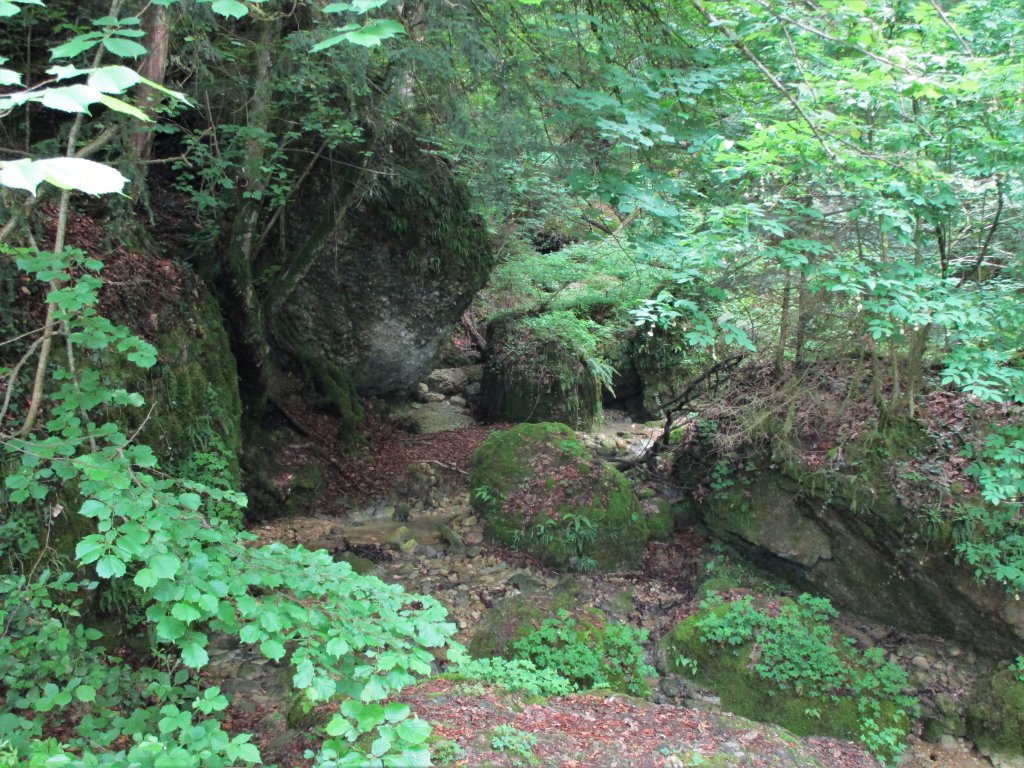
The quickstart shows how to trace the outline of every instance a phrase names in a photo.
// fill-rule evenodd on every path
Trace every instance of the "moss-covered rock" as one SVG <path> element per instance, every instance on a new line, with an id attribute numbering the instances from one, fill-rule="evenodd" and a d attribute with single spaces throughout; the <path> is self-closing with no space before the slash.
<path id="1" fill-rule="evenodd" d="M 672 535 L 675 529 L 676 521 L 676 511 L 673 504 L 667 500 L 660 499 L 655 502 L 655 511 L 647 516 L 647 525 L 651 539 L 658 541 L 667 541 Z"/>
<path id="2" fill-rule="evenodd" d="M 788 600 L 765 606 L 762 614 L 749 609 L 747 615 L 755 618 L 733 622 L 734 629 L 717 636 L 710 633 L 708 619 L 724 619 L 738 609 L 739 602 L 706 607 L 672 629 L 661 639 L 660 648 L 667 671 L 688 675 L 718 692 L 724 708 L 749 719 L 777 724 L 797 735 L 825 735 L 848 740 L 860 740 L 889 759 L 898 754 L 903 740 L 909 731 L 910 720 L 905 710 L 880 689 L 882 679 L 899 680 L 899 668 L 877 659 L 868 660 L 835 636 L 827 626 L 814 627 L 815 619 Z M 864 708 L 868 697 L 874 710 Z M 746 633 L 743 626 L 755 627 Z M 887 734 L 881 743 L 879 733 Z"/>
<path id="3" fill-rule="evenodd" d="M 923 536 L 923 517 L 902 504 L 891 468 L 922 449 L 920 432 L 908 427 L 867 434 L 845 445 L 842 463 L 814 466 L 801 462 L 784 435 L 784 424 L 765 428 L 781 431 L 768 447 L 708 465 L 709 447 L 686 455 L 676 466 L 676 479 L 685 484 L 711 481 L 711 491 L 698 508 L 713 531 L 742 555 L 789 582 L 796 589 L 828 595 L 839 607 L 909 631 L 955 639 L 992 655 L 1010 655 L 1024 632 L 1024 621 L 1018 623 L 1011 611 L 1015 605 L 998 586 L 978 584 L 971 569 L 953 560 L 950 543 Z"/>
<path id="4" fill-rule="evenodd" d="M 967 725 L 970 735 L 981 750 L 987 754 L 991 753 L 1009 757 L 1024 757 L 1024 684 L 1013 670 L 1001 670 L 977 686 L 967 706 Z"/>
<path id="5" fill-rule="evenodd" d="M 576 323 L 569 313 L 560 313 L 566 316 L 565 324 L 539 325 L 538 318 L 530 316 L 506 319 L 492 325 L 487 359 L 481 383 L 481 406 L 487 418 L 498 421 L 515 422 L 561 422 L 580 429 L 588 429 L 602 414 L 601 386 L 592 368 L 593 355 L 570 330 Z"/>
<path id="6" fill-rule="evenodd" d="M 556 615 L 562 610 L 571 610 L 580 605 L 580 587 L 572 577 L 566 577 L 553 588 L 530 590 L 502 598 L 484 613 L 468 645 L 469 652 L 475 658 L 482 658 L 505 655 L 509 646 L 540 627 L 544 619 Z"/>
<path id="7" fill-rule="evenodd" d="M 302 361 L 321 360 L 343 373 L 362 396 L 407 394 L 439 363 L 441 347 L 463 311 L 486 280 L 495 259 L 484 223 L 473 211 L 469 191 L 443 159 L 422 149 L 413 130 L 392 125 L 385 133 L 368 134 L 364 145 L 340 148 L 313 168 L 294 205 L 288 206 L 285 231 L 289 233 L 289 260 L 268 285 L 267 321 L 275 347 Z"/>
<path id="8" fill-rule="evenodd" d="M 553 567 L 584 569 L 593 563 L 604 569 L 636 562 L 649 535 L 646 517 L 626 476 L 596 460 L 567 426 L 558 423 L 526 424 L 493 434 L 475 453 L 470 464 L 470 485 L 474 510 L 484 518 L 486 536 L 505 545 L 527 551 Z"/>
<path id="9" fill-rule="evenodd" d="M 820 559 L 831 559 L 832 555 L 829 538 L 813 520 L 805 516 L 794 502 L 793 493 L 774 481 L 770 475 L 738 480 L 728 487 L 713 491 L 704 504 L 704 519 L 716 534 L 738 537 L 777 556 L 806 567 L 813 567 Z"/>

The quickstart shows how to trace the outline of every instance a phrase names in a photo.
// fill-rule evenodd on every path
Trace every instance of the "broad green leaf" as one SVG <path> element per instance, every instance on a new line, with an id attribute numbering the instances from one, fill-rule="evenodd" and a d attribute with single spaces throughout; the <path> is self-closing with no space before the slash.
<path id="1" fill-rule="evenodd" d="M 95 47 L 102 40 L 102 34 L 98 32 L 93 32 L 78 36 L 63 44 L 51 49 L 51 59 L 72 58 Z"/>
<path id="2" fill-rule="evenodd" d="M 145 55 L 147 51 L 145 47 L 135 41 L 122 37 L 110 37 L 103 40 L 103 46 L 111 53 L 117 56 L 128 58 L 136 58 L 140 56 Z"/>
<path id="3" fill-rule="evenodd" d="M 149 562 L 148 566 L 158 578 L 165 579 L 173 579 L 181 569 L 181 562 L 176 556 L 169 554 L 161 554 L 153 557 Z"/>
<path id="4" fill-rule="evenodd" d="M 151 118 L 140 109 L 124 101 L 108 95 L 103 94 L 98 97 L 98 102 L 115 111 L 130 115 L 144 122 L 151 122 Z"/>
<path id="5" fill-rule="evenodd" d="M 284 657 L 286 651 L 283 645 L 280 641 L 273 639 L 266 639 L 260 645 L 260 651 L 266 656 L 272 660 L 277 661 Z"/>
<path id="6" fill-rule="evenodd" d="M 0 86 L 18 86 L 22 85 L 22 75 L 19 73 L 9 69 L 4 68 L 0 68 Z"/>
<path id="7" fill-rule="evenodd" d="M 40 184 L 45 181 L 61 189 L 77 190 L 96 195 L 120 192 L 128 180 L 115 169 L 94 161 L 78 158 L 52 158 L 43 160 L 24 160 L 0 162 L 0 186 L 25 189 L 34 195 Z"/>
<path id="8" fill-rule="evenodd" d="M 248 13 L 248 9 L 246 5 L 236 0 L 216 0 L 211 7 L 214 12 L 222 16 L 234 18 L 244 18 Z"/>
<path id="9" fill-rule="evenodd" d="M 46 88 L 39 92 L 39 101 L 43 106 L 57 110 L 74 113 L 88 113 L 89 106 L 96 102 L 101 94 L 91 87 L 81 84 Z"/>
<path id="10" fill-rule="evenodd" d="M 306 659 L 299 663 L 293 676 L 293 686 L 298 689 L 303 689 L 308 687 L 312 682 L 314 675 L 314 665 L 310 660 Z"/>
<path id="11" fill-rule="evenodd" d="M 126 571 L 125 563 L 119 558 L 113 555 L 106 555 L 98 560 L 96 564 L 96 569 L 97 575 L 104 579 L 108 579 L 123 576 Z"/>
<path id="12" fill-rule="evenodd" d="M 417 745 L 423 743 L 430 735 L 432 731 L 432 726 L 426 721 L 416 718 L 401 721 L 396 727 L 396 732 L 403 741 L 411 745 Z"/>
<path id="13" fill-rule="evenodd" d="M 136 585 L 143 589 L 150 589 L 156 585 L 159 580 L 152 570 L 149 568 L 141 568 L 135 575 L 133 580 Z"/>
<path id="14" fill-rule="evenodd" d="M 118 65 L 99 68 L 91 73 L 87 79 L 88 85 L 105 94 L 118 94 L 123 93 L 143 79 L 136 71 L 128 67 Z"/>
<path id="15" fill-rule="evenodd" d="M 199 642 L 191 642 L 185 644 L 182 648 L 181 653 L 181 657 L 184 664 L 189 667 L 195 669 L 200 669 L 208 663 L 209 659 L 206 649 Z"/>
<path id="16" fill-rule="evenodd" d="M 86 702 L 91 702 L 95 701 L 96 695 L 96 689 L 89 685 L 84 684 L 77 687 L 74 692 L 75 696 L 79 701 Z"/>

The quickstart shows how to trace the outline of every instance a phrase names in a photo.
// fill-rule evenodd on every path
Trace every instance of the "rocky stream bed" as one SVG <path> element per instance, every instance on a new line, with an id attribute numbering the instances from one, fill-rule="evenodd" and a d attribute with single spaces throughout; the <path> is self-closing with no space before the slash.
<path id="1" fill-rule="evenodd" d="M 649 701 L 623 696 L 578 695 L 533 702 L 483 684 L 431 679 L 402 693 L 401 698 L 434 724 L 438 743 L 434 764 L 458 766 L 512 766 L 517 758 L 493 750 L 486 735 L 498 724 L 509 724 L 536 737 L 534 752 L 541 766 L 623 766 L 793 768 L 870 768 L 879 764 L 857 745 L 818 738 L 799 739 L 776 727 L 754 723 L 722 712 L 714 691 L 697 689 L 686 678 L 665 674 L 655 641 L 697 608 L 699 587 L 723 560 L 702 530 L 682 527 L 666 542 L 649 542 L 638 568 L 617 572 L 559 575 L 525 555 L 485 542 L 482 520 L 471 509 L 467 476 L 468 454 L 487 431 L 473 424 L 462 398 L 429 398 L 401 414 L 407 429 L 388 431 L 389 447 L 410 463 L 389 474 L 382 469 L 388 461 L 366 463 L 367 471 L 382 473 L 370 483 L 371 496 L 339 492 L 335 483 L 325 482 L 302 513 L 252 527 L 262 543 L 276 541 L 327 550 L 362 571 L 436 598 L 447 607 L 459 630 L 457 639 L 468 645 L 490 611 L 505 598 L 555 587 L 570 577 L 578 596 L 610 617 L 649 630 L 648 656 L 661 673 Z M 940 640 L 845 616 L 841 629 L 864 647 L 880 647 L 907 669 L 929 726 L 919 723 L 901 765 L 910 768 L 979 768 L 993 765 L 960 737 L 961 703 L 985 665 L 971 651 Z M 213 642 L 209 679 L 235 698 L 235 724 L 256 732 L 266 760 L 285 767 L 303 765 L 302 751 L 313 744 L 308 723 L 288 722 L 292 699 L 289 667 L 274 664 L 243 646 Z M 600 453 L 627 456 L 643 449 L 656 432 L 614 414 L 587 441 Z M 290 472 L 300 472 L 303 462 L 324 451 L 309 440 L 292 444 Z M 394 440 L 405 440 L 413 447 L 395 448 Z M 334 463 L 334 470 L 343 474 L 352 470 Z"/>

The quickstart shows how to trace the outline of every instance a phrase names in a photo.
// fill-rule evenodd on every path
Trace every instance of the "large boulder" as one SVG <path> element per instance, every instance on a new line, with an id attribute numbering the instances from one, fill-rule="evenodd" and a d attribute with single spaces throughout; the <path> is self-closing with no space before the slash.
<path id="1" fill-rule="evenodd" d="M 1024 632 L 1024 617 L 1013 611 L 1017 605 L 998 587 L 979 584 L 970 569 L 952 559 L 948 530 L 924 537 L 912 511 L 902 505 L 888 468 L 901 457 L 899 442 L 890 436 L 883 451 L 865 444 L 846 446 L 851 455 L 847 470 L 806 465 L 792 459 L 774 461 L 756 456 L 733 463 L 743 468 L 712 476 L 711 491 L 699 506 L 704 520 L 717 536 L 734 546 L 745 556 L 790 582 L 795 588 L 829 596 L 841 608 L 914 633 L 925 633 L 953 639 L 987 654 L 1010 656 Z M 685 483 L 706 471 L 691 454 L 676 466 L 677 477 Z"/>
<path id="2" fill-rule="evenodd" d="M 296 204 L 288 207 L 287 230 L 294 255 L 275 282 L 267 308 L 275 344 L 302 362 L 319 359 L 346 373 L 359 395 L 408 394 L 439 362 L 441 345 L 489 273 L 495 258 L 482 220 L 471 212 L 469 192 L 442 159 L 419 148 L 413 136 L 400 133 L 359 148 L 371 157 L 329 158 L 309 177 Z M 366 169 L 346 173 L 337 159 Z"/>
<path id="3" fill-rule="evenodd" d="M 647 521 L 630 481 L 623 474 L 597 460 L 579 441 L 573 431 L 561 423 L 523 424 L 506 431 L 496 432 L 481 445 L 470 462 L 470 484 L 473 508 L 485 519 L 485 535 L 498 542 L 528 552 L 553 567 L 585 570 L 594 567 L 609 568 L 636 563 L 649 536 Z"/>
<path id="4" fill-rule="evenodd" d="M 1002 669 L 984 681 L 974 690 L 966 708 L 968 725 L 971 736 L 982 753 L 997 755 L 1004 760 L 1016 758 L 1016 764 L 1024 764 L 1024 684 L 1023 676 L 1019 669 Z"/>
<path id="5" fill-rule="evenodd" d="M 580 330 L 580 322 L 570 312 L 553 312 L 543 316 L 511 317 L 492 324 L 487 358 L 481 384 L 481 405 L 485 415 L 492 420 L 510 422 L 561 422 L 580 429 L 588 429 L 601 415 L 602 386 L 594 366 L 601 365 L 595 349 L 587 349 L 588 335 Z"/>

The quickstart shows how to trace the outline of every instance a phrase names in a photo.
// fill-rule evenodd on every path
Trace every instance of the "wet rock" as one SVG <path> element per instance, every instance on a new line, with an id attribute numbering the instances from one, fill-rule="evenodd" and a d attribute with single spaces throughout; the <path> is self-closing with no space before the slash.
<path id="1" fill-rule="evenodd" d="M 444 523 L 438 523 L 437 527 L 439 532 L 452 550 L 459 553 L 464 553 L 466 548 L 464 540 L 448 525 Z"/>
<path id="2" fill-rule="evenodd" d="M 457 368 L 435 369 L 427 378 L 426 383 L 430 391 L 449 396 L 458 394 L 469 382 L 469 376 L 465 368 L 457 367 Z"/>

